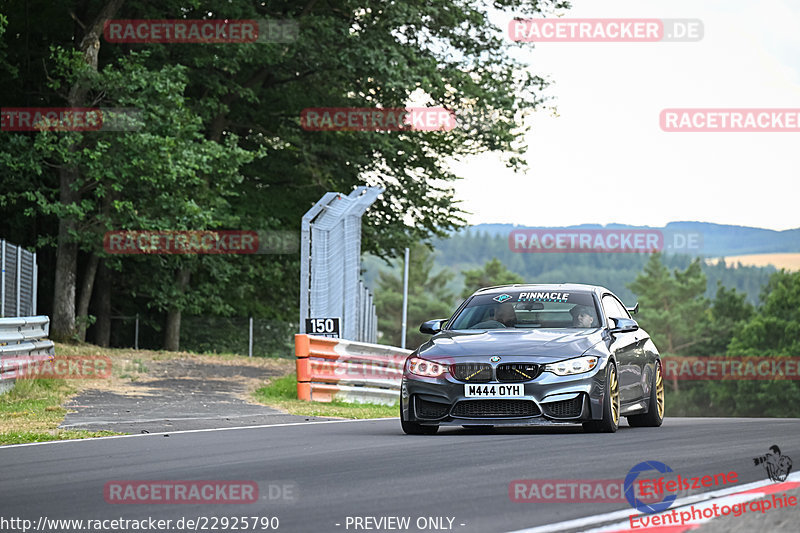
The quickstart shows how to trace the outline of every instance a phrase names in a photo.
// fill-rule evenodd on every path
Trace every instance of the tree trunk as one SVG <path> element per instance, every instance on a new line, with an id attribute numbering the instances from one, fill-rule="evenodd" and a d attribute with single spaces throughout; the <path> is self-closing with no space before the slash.
<path id="1" fill-rule="evenodd" d="M 98 317 L 95 335 L 95 343 L 100 346 L 104 347 L 108 347 L 110 343 L 110 327 L 111 305 L 111 271 L 106 267 L 104 263 L 100 263 L 98 278 Z"/>
<path id="2" fill-rule="evenodd" d="M 181 309 L 174 307 L 168 311 L 165 329 L 164 348 L 168 351 L 178 351 L 180 342 Z M 190 270 L 184 266 L 179 272 L 177 276 L 177 280 L 180 293 L 183 293 L 188 285 L 190 278 Z"/>
<path id="3" fill-rule="evenodd" d="M 78 246 L 71 240 L 70 232 L 77 229 L 76 218 L 66 217 L 59 220 L 52 324 L 51 335 L 53 339 L 64 341 L 72 338 L 76 333 L 75 301 L 77 270 L 77 262 Z M 86 32 L 78 47 L 87 65 L 96 72 L 98 68 L 98 57 L 100 40 L 105 22 L 113 17 L 125 0 L 108 0 L 92 23 L 86 27 Z M 72 189 L 72 185 L 78 180 L 79 170 L 74 166 L 61 168 L 59 174 L 60 201 L 64 206 L 80 202 L 80 194 Z M 79 81 L 70 88 L 67 100 L 69 107 L 84 107 L 89 88 L 84 81 Z M 79 148 L 76 143 L 69 147 L 70 152 L 76 152 Z"/>
<path id="4" fill-rule="evenodd" d="M 66 341 L 71 339 L 75 333 L 75 301 L 77 258 L 78 248 L 76 243 L 71 241 L 69 234 L 76 225 L 74 220 L 61 218 L 59 222 L 58 242 L 56 256 L 56 264 L 53 309 L 53 318 L 51 330 L 51 338 L 60 341 Z M 71 199 L 75 193 L 69 189 L 70 179 L 64 175 L 71 174 L 67 171 L 62 169 L 60 201 L 65 204 L 72 203 Z"/>
<path id="5" fill-rule="evenodd" d="M 85 342 L 86 336 L 86 331 L 89 325 L 88 320 L 88 311 L 99 262 L 99 258 L 96 254 L 91 254 L 85 271 L 77 309 L 77 317 L 78 337 L 81 342 Z"/>

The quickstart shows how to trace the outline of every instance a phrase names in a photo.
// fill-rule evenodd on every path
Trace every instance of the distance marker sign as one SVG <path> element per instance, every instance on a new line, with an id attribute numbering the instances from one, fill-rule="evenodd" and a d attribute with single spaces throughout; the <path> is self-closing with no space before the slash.
<path id="1" fill-rule="evenodd" d="M 305 321 L 305 329 L 307 334 L 314 335 L 338 338 L 340 337 L 340 318 L 307 318 Z"/>

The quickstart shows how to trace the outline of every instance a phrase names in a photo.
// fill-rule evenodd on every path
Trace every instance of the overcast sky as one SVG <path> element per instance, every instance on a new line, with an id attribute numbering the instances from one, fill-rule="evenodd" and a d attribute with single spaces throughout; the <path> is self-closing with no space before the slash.
<path id="1" fill-rule="evenodd" d="M 679 107 L 800 108 L 800 2 L 793 0 L 669 0 L 573 0 L 573 9 L 564 15 L 569 18 L 692 18 L 704 21 L 704 38 L 698 42 L 609 43 L 527 43 L 519 56 L 534 72 L 553 81 L 546 94 L 555 97 L 558 117 L 549 110 L 535 112 L 527 139 L 529 171 L 517 174 L 504 167 L 496 155 L 488 154 L 452 164 L 457 173 L 465 178 L 455 186 L 472 223 L 511 223 L 534 226 L 557 226 L 584 223 L 619 223 L 660 226 L 670 221 L 689 220 L 779 229 L 800 228 L 800 133 L 666 133 L 659 128 L 660 110 Z M 505 32 L 513 13 L 494 20 Z"/>

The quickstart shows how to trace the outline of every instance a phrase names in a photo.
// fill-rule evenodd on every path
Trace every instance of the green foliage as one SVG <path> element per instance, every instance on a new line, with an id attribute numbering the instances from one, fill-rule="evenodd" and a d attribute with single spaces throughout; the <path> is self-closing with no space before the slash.
<path id="1" fill-rule="evenodd" d="M 0 445 L 24 444 L 25 443 L 80 439 L 120 435 L 121 433 L 110 431 L 61 430 L 50 432 L 21 431 L 0 433 Z"/>
<path id="2" fill-rule="evenodd" d="M 0 445 L 95 437 L 117 434 L 109 431 L 95 432 L 57 429 L 63 421 L 67 410 L 61 406 L 77 390 L 75 380 L 53 379 L 17 379 L 14 388 L 0 396 Z"/>
<path id="3" fill-rule="evenodd" d="M 433 319 L 449 317 L 453 311 L 454 295 L 445 288 L 453 273 L 444 270 L 434 273 L 434 256 L 427 247 L 419 243 L 410 250 L 406 347 L 413 349 L 429 339 L 417 330 L 422 322 Z M 375 295 L 375 302 L 378 319 L 379 343 L 397 346 L 401 344 L 403 285 L 402 269 L 398 274 L 381 272 Z"/>
<path id="4" fill-rule="evenodd" d="M 702 328 L 704 340 L 692 348 L 692 355 L 717 355 L 725 354 L 731 340 L 736 333 L 741 330 L 754 313 L 754 307 L 746 301 L 745 294 L 739 292 L 734 289 L 728 289 L 718 282 L 716 295 L 705 315 L 704 322 Z"/>
<path id="5" fill-rule="evenodd" d="M 800 327 L 800 273 L 781 272 L 774 273 L 763 291 L 762 298 L 765 303 L 756 310 L 744 300 L 744 295 L 719 285 L 712 306 L 707 310 L 701 334 L 705 338 L 693 348 L 692 355 L 722 355 L 739 356 L 779 357 L 783 355 L 798 356 Z M 761 417 L 797 417 L 796 406 L 800 400 L 800 383 L 792 380 L 731 380 L 725 381 L 703 381 L 682 383 L 679 390 L 668 384 L 667 406 L 670 416 L 738 416 Z"/>
<path id="6" fill-rule="evenodd" d="M 762 294 L 763 304 L 745 326 L 737 331 L 728 349 L 729 355 L 800 355 L 800 272 L 787 272 L 783 270 L 772 275 Z"/>
<path id="7" fill-rule="evenodd" d="M 699 259 L 694 260 L 684 271 L 675 270 L 672 275 L 662 262 L 660 253 L 653 253 L 643 271 L 628 287 L 638 296 L 641 309 L 636 318 L 662 352 L 673 354 L 687 351 L 700 343 L 707 333 L 702 329 L 704 313 L 708 306 L 708 302 L 704 295 L 706 288 L 706 278 L 701 269 Z"/>
<path id="8" fill-rule="evenodd" d="M 292 43 L 206 44 L 119 44 L 100 39 L 95 72 L 75 48 L 104 3 L 90 2 L 74 13 L 51 1 L 7 6 L 0 21 L 0 84 L 5 106 L 64 106 L 74 89 L 87 90 L 82 105 L 139 109 L 140 130 L 133 132 L 79 132 L 7 133 L 0 138 L 0 211 L 6 239 L 39 250 L 40 271 L 52 276 L 59 225 L 69 220 L 66 238 L 80 245 L 79 261 L 64 278 L 80 280 L 90 254 L 100 255 L 114 275 L 112 303 L 116 314 L 142 313 L 148 322 L 162 321 L 168 311 L 227 316 L 258 316 L 292 322 L 296 319 L 299 286 L 297 256 L 219 257 L 106 257 L 100 237 L 110 229 L 207 229 L 298 230 L 302 214 L 326 191 L 348 192 L 358 185 L 379 185 L 387 190 L 365 217 L 363 249 L 388 258 L 409 244 L 439 236 L 464 224 L 463 213 L 454 198 L 456 176 L 448 167 L 448 158 L 491 151 L 506 152 L 509 167 L 524 168 L 521 117 L 541 104 L 546 83 L 516 60 L 502 29 L 491 25 L 488 10 L 509 8 L 526 17 L 566 6 L 564 1 L 499 0 L 490 7 L 481 2 L 432 3 L 424 0 L 384 3 L 344 0 L 325 2 L 231 2 L 216 0 L 167 0 L 155 3 L 124 2 L 115 19 L 294 19 L 301 30 Z M 313 132 L 298 127 L 301 110 L 311 107 L 404 107 L 408 104 L 446 107 L 456 112 L 460 126 L 448 132 Z M 65 175 L 73 176 L 74 199 L 63 200 L 59 189 Z M 70 294 L 49 278 L 40 283 L 41 293 Z"/>
<path id="9" fill-rule="evenodd" d="M 297 400 L 297 379 L 295 374 L 272 379 L 268 385 L 259 389 L 256 393 L 260 400 L 268 403 L 272 400 Z"/>
<path id="10" fill-rule="evenodd" d="M 396 417 L 398 413 L 398 408 L 397 404 L 391 406 L 365 403 L 351 403 L 339 401 L 327 402 L 312 402 L 297 400 L 297 382 L 295 374 L 285 376 L 273 379 L 265 386 L 252 393 L 255 400 L 264 404 L 282 409 L 292 414 L 311 416 L 336 417 L 358 419 Z"/>
<path id="11" fill-rule="evenodd" d="M 461 296 L 466 298 L 480 288 L 502 285 L 520 283 L 524 283 L 525 280 L 519 275 L 507 269 L 496 257 L 489 261 L 480 269 L 469 270 L 461 272 L 465 275 L 465 286 Z"/>

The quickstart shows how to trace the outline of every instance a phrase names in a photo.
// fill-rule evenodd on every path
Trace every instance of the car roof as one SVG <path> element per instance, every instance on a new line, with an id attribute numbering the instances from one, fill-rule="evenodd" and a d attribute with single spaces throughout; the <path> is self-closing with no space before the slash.
<path id="1" fill-rule="evenodd" d="M 600 296 L 606 293 L 613 293 L 605 287 L 594 285 L 570 283 L 564 283 L 560 284 L 523 284 L 503 285 L 478 289 L 473 295 L 482 294 L 489 294 L 502 293 L 511 289 L 517 291 L 531 290 L 532 291 L 559 291 L 563 292 L 576 291 L 594 292 Z"/>

